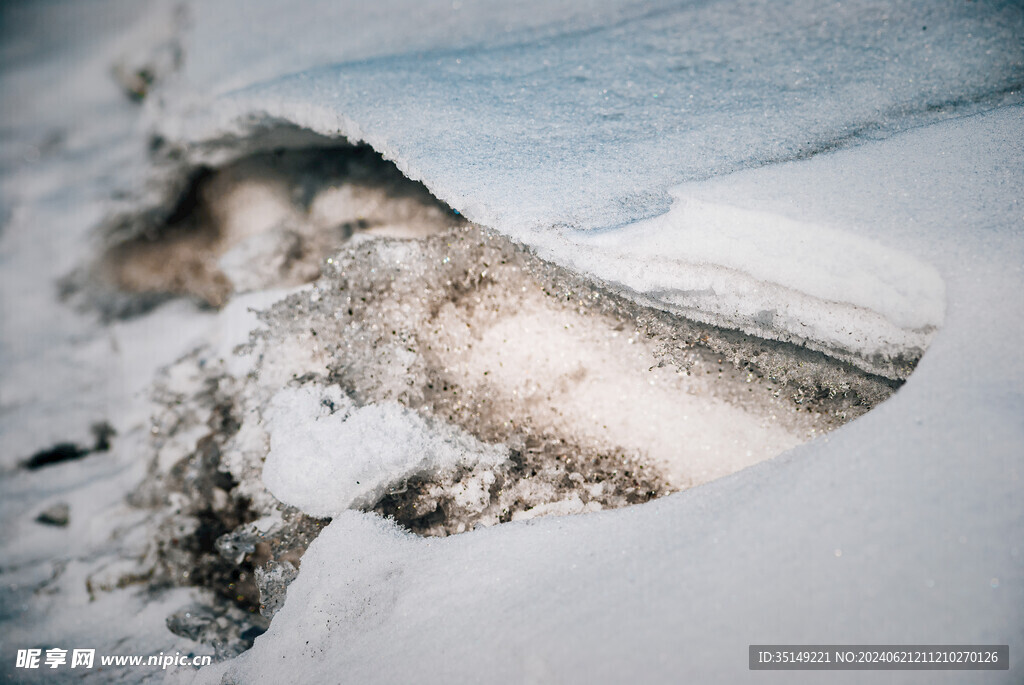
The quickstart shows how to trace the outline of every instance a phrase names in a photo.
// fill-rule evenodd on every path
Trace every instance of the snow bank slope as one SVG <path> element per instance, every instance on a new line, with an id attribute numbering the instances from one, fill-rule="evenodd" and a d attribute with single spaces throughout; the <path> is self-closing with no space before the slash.
<path id="1" fill-rule="evenodd" d="M 187 40 L 188 64 L 203 65 L 203 76 L 186 70 L 179 85 L 187 103 L 164 98 L 167 114 L 191 115 L 165 126 L 174 139 L 203 140 L 275 117 L 320 131 L 365 140 L 471 220 L 523 237 L 530 229 L 615 227 L 664 213 L 671 206 L 668 189 L 682 182 L 824 150 L 950 115 L 951 111 L 1011 98 L 1024 78 L 1020 39 L 1024 12 L 1012 3 L 905 3 L 896 8 L 865 0 L 827 4 L 807 1 L 783 5 L 747 2 L 609 4 L 598 22 L 583 22 L 559 3 L 521 4 L 504 23 L 510 27 L 549 22 L 554 27 L 540 33 L 514 32 L 512 45 L 499 21 L 467 21 L 467 28 L 478 31 L 474 42 L 451 38 L 447 24 L 423 22 L 399 3 L 390 6 L 375 49 L 355 47 L 370 41 L 346 42 L 318 61 L 290 57 L 302 46 L 284 47 L 275 73 L 265 68 L 247 84 L 235 75 L 247 73 L 244 55 L 249 33 L 221 19 L 199 35 L 220 31 L 218 41 Z M 308 26 L 331 21 L 318 15 L 319 4 L 310 7 Z M 262 25 L 263 33 L 292 36 L 285 20 L 278 29 Z M 222 95 L 223 82 L 236 88 Z"/>
<path id="2" fill-rule="evenodd" d="M 849 151 L 689 185 L 687 192 L 703 198 L 740 197 L 766 210 L 811 222 L 837 218 L 865 228 L 868 237 L 886 234 L 914 257 L 934 263 L 950 288 L 946 323 L 906 387 L 874 412 L 821 440 L 722 480 L 645 505 L 616 512 L 503 526 L 436 541 L 413 538 L 370 516 L 350 513 L 335 520 L 310 548 L 284 607 L 252 650 L 233 662 L 200 673 L 200 682 L 276 682 L 284 678 L 336 673 L 357 682 L 474 682 L 624 682 L 641 672 L 646 682 L 740 682 L 747 674 L 746 649 L 750 643 L 1010 643 L 1011 670 L 986 674 L 985 682 L 1014 682 L 1024 663 L 1024 551 L 1020 544 L 1024 520 L 1021 492 L 1024 363 L 1017 347 L 1024 332 L 1024 237 L 1020 199 L 1024 194 L 1024 109 L 1015 107 L 918 130 Z M 919 682 L 914 673 L 859 674 L 858 681 Z M 933 682 L 964 682 L 963 674 L 932 672 Z M 759 681 L 791 682 L 786 672 L 763 672 Z"/>

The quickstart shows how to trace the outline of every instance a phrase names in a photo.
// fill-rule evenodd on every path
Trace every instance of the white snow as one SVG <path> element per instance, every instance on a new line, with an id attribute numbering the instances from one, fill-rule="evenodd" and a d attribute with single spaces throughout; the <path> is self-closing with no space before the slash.
<path id="1" fill-rule="evenodd" d="M 458 1 L 348 3 L 186 2 L 180 24 L 169 3 L 103 2 L 5 3 L 0 8 L 0 582 L 4 675 L 16 647 L 94 645 L 118 653 L 203 649 L 165 631 L 167 614 L 198 596 L 189 588 L 154 597 L 112 587 L 90 599 L 86 581 L 112 585 L 145 551 L 153 526 L 123 499 L 144 477 L 150 403 L 140 398 L 158 370 L 197 347 L 217 363 L 256 324 L 240 299 L 218 314 L 176 301 L 134 321 L 108 326 L 61 303 L 56 284 L 95 250 L 91 232 L 123 189 L 130 207 L 146 204 L 147 144 L 153 126 L 193 162 L 243 155 L 247 134 L 288 124 L 369 143 L 459 212 L 651 303 L 761 335 L 799 340 L 884 372 L 901 353 L 928 348 L 914 374 L 891 400 L 841 430 L 726 478 L 637 508 L 511 523 L 438 541 L 416 538 L 371 514 L 341 511 L 367 493 L 395 485 L 406 474 L 479 458 L 479 449 L 453 433 L 454 447 L 394 405 L 322 415 L 310 429 L 288 419 L 323 398 L 282 395 L 273 414 L 268 482 L 283 499 L 338 516 L 311 546 L 272 628 L 242 657 L 198 673 L 199 682 L 315 681 L 331 673 L 355 682 L 680 682 L 736 682 L 747 678 L 746 649 L 750 643 L 1009 643 L 1011 670 L 985 674 L 984 682 L 1016 682 L 1024 663 L 1024 497 L 1024 361 L 1024 208 L 1023 9 L 1015 2 L 686 2 L 495 3 Z M 112 451 L 35 473 L 16 469 L 19 459 L 59 441 L 86 442 L 90 423 L 107 418 L 119 431 Z M 181 40 L 182 70 L 166 74 L 140 110 L 125 99 L 111 72 L 166 58 L 165 47 Z M 32 519 L 60 500 L 70 504 L 69 528 L 40 527 Z M 921 682 L 920 673 L 857 674 L 856 681 Z M 932 672 L 928 682 L 964 682 L 963 673 Z M 759 682 L 792 682 L 792 674 L 764 672 Z M 581 510 L 569 499 L 551 508 L 565 514 Z M 264 306 L 278 295 L 254 294 L 253 305 Z M 250 362 L 224 359 L 240 376 Z M 334 211 L 326 194 L 316 210 Z"/>
<path id="2" fill-rule="evenodd" d="M 870 361 L 879 355 L 889 359 L 909 350 L 923 351 L 943 319 L 945 299 L 944 283 L 932 265 L 847 231 L 793 219 L 761 209 L 744 209 L 687 197 L 683 186 L 675 190 L 673 207 L 666 214 L 617 230 L 575 235 L 576 249 L 566 260 L 576 269 L 600 273 L 602 277 L 637 294 L 645 300 L 697 320 L 733 327 L 764 337 L 797 341 L 877 372 Z"/>
<path id="3" fill-rule="evenodd" d="M 507 456 L 507 449 L 486 445 L 453 427 L 431 427 L 416 413 L 394 402 L 375 404 L 357 408 L 333 386 L 326 388 L 305 387 L 283 389 L 275 395 L 265 416 L 271 446 L 261 476 L 274 497 L 313 516 L 334 517 L 351 508 L 372 506 L 390 489 L 415 476 L 427 476 L 457 469 L 501 463 Z"/>
<path id="4" fill-rule="evenodd" d="M 641 220 L 677 224 L 681 200 L 672 211 L 672 191 L 678 184 L 883 137 L 896 131 L 1018 100 L 1024 21 L 1019 7 L 1003 5 L 905 3 L 891 7 L 867 1 L 829 4 L 738 2 L 606 6 L 610 15 L 594 25 L 577 18 L 546 37 L 530 35 L 543 16 L 558 21 L 564 7 L 539 12 L 528 3 L 504 10 L 508 32 L 480 33 L 467 48 L 445 19 L 412 38 L 404 21 L 391 26 L 384 41 L 371 47 L 361 38 L 312 64 L 311 48 L 283 48 L 280 69 L 248 69 L 231 50 L 249 53 L 251 36 L 232 34 L 191 47 L 202 73 L 186 70 L 173 93 L 150 112 L 167 138 L 183 142 L 196 161 L 223 147 L 211 143 L 289 122 L 321 133 L 367 142 L 465 216 L 535 246 L 544 257 L 634 289 L 638 299 L 705 320 L 826 349 L 883 374 L 902 349 L 922 350 L 941 319 L 942 285 L 918 263 L 888 264 L 896 256 L 865 245 L 847 255 L 824 215 L 802 235 L 816 235 L 808 251 L 832 244 L 821 256 L 846 256 L 842 264 L 827 259 L 816 268 L 791 241 L 784 250 L 792 259 L 743 259 L 734 242 L 727 261 L 688 247 L 674 225 L 672 246 L 660 264 L 622 249 L 581 250 L 595 228 L 610 230 L 604 244 L 635 241 L 638 232 L 617 230 Z M 775 220 L 763 217 L 740 222 L 758 233 Z M 448 5 L 425 3 L 417 12 L 449 12 Z M 216 12 L 223 18 L 235 5 L 218 2 Z M 653 271 L 650 280 L 625 275 Z M 466 30 L 478 26 L 466 16 Z"/>

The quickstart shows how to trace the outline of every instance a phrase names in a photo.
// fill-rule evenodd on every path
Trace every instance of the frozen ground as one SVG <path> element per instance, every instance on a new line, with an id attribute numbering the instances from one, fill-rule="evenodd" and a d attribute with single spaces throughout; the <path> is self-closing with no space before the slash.
<path id="1" fill-rule="evenodd" d="M 246 653 L 181 680 L 263 682 L 341 674 L 352 681 L 733 682 L 744 679 L 748 643 L 1010 643 L 1011 671 L 981 674 L 986 682 L 1017 682 L 1024 642 L 1022 535 L 1024 264 L 1024 14 L 1017 3 L 611 3 L 376 3 L 367 9 L 310 2 L 299 8 L 224 2 L 178 5 L 108 1 L 3 5 L 0 26 L 0 441 L 0 673 L 16 681 L 15 648 L 93 646 L 112 654 L 240 653 L 268 623 L 245 609 L 271 597 L 269 628 Z M 276 156 L 282 146 L 326 160 L 343 137 L 367 143 L 481 229 L 481 234 L 391 173 Z M 717 477 L 741 437 L 781 455 L 735 474 L 640 506 L 597 512 Z M 710 376 L 753 383 L 750 400 L 708 381 L 705 403 L 678 406 L 681 371 L 718 367 Z M 723 425 L 699 462 L 675 416 L 692 410 L 702 426 Z M 862 413 L 905 378 L 907 384 L 872 412 L 801 447 L 789 447 Z M 97 681 L 163 679 L 146 668 L 91 673 Z M 368 511 L 383 492 L 375 508 L 419 532 L 470 532 L 440 539 L 418 537 Z M 915 674 L 860 673 L 837 681 L 917 682 Z M 500 236 L 506 235 L 569 271 L 543 266 Z M 192 188 L 195 212 L 178 215 L 174 200 Z M 30 455 L 79 458 L 30 470 Z M 928 682 L 971 682 L 961 674 L 929 673 Z M 199 164 L 224 168 L 197 181 Z M 593 469 L 565 467 L 583 453 Z M 487 500 L 497 482 L 512 496 Z M 439 502 L 456 517 L 430 518 Z"/>

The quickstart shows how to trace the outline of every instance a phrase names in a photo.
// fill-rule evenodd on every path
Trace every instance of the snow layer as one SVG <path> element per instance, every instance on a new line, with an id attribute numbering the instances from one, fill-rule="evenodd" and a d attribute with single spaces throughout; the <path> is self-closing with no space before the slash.
<path id="1" fill-rule="evenodd" d="M 234 33 L 187 45 L 193 60 L 153 114 L 165 138 L 185 145 L 196 161 L 228 141 L 287 122 L 325 134 L 367 141 L 462 214 L 538 248 L 542 256 L 632 289 L 638 299 L 708 321 L 830 351 L 876 372 L 899 377 L 907 371 L 901 357 L 917 359 L 942 319 L 942 284 L 921 264 L 861 243 L 852 254 L 826 214 L 801 233 L 812 241 L 787 239 L 783 260 L 775 249 L 752 261 L 739 256 L 738 243 L 749 256 L 780 239 L 777 219 L 762 214 L 713 218 L 750 229 L 721 238 L 730 258 L 694 247 L 681 227 L 682 200 L 673 207 L 670 190 L 680 183 L 841 147 L 921 124 L 1018 100 L 1024 74 L 1024 11 L 1015 3 L 900 3 L 857 2 L 601 4 L 596 19 L 586 19 L 558 4 L 542 11 L 528 2 L 490 17 L 474 2 L 455 28 L 456 4 L 424 3 L 408 16 L 431 17 L 426 30 L 408 33 L 415 21 L 392 21 L 380 43 L 357 38 L 330 49 L 283 46 L 275 74 L 265 58 L 249 65 L 239 58 L 251 54 L 251 36 Z M 655 216 L 662 240 L 630 250 L 608 246 L 651 237 L 652 226 L 614 233 L 591 251 L 588 230 L 617 228 Z M 235 5 L 222 1 L 213 8 L 208 26 L 224 26 Z M 375 8 L 350 17 L 374 28 L 380 19 Z M 691 204 L 685 213 L 694 224 L 710 218 Z M 388 17 L 409 11 L 397 4 Z"/>
<path id="2" fill-rule="evenodd" d="M 446 24 L 421 22 L 401 4 L 378 10 L 391 18 L 381 41 L 338 42 L 334 55 L 321 55 L 315 70 L 307 59 L 292 58 L 303 46 L 282 47 L 275 74 L 266 69 L 242 82 L 249 32 L 225 32 L 216 40 L 195 40 L 186 48 L 191 58 L 179 85 L 185 103 L 164 96 L 161 128 L 174 140 L 201 141 L 251 128 L 274 118 L 368 142 L 469 219 L 522 236 L 532 229 L 614 227 L 667 212 L 670 186 L 736 169 L 809 154 L 931 120 L 1012 94 L 1022 79 L 1024 11 L 1013 3 L 901 4 L 894 7 L 870 0 L 836 3 L 806 1 L 784 5 L 746 0 L 740 2 L 611 4 L 597 21 L 564 17 L 569 4 L 546 3 L 544 12 L 530 2 L 502 9 L 506 27 L 550 21 L 549 35 L 522 34 L 510 45 L 495 16 L 481 26 L 466 17 L 461 27 L 479 31 L 471 47 L 452 37 Z M 224 31 L 231 13 L 242 14 L 252 3 L 220 2 L 220 23 L 212 21 L 204 31 Z M 422 12 L 456 12 L 450 2 L 421 2 Z M 277 22 L 286 11 L 267 9 Z M 290 76 L 288 68 L 306 62 Z"/>
<path id="3" fill-rule="evenodd" d="M 902 377 L 907 371 L 878 364 L 877 358 L 919 357 L 944 316 L 944 283 L 935 268 L 906 254 L 845 231 L 788 218 L 759 208 L 750 210 L 686 197 L 685 186 L 675 189 L 676 200 L 667 214 L 630 225 L 628 229 L 575 236 L 576 250 L 567 260 L 575 269 L 600 273 L 609 281 L 688 318 L 726 326 L 738 326 L 747 333 L 796 341 L 885 375 Z"/>
<path id="4" fill-rule="evenodd" d="M 280 613 L 252 650 L 232 662 L 200 672 L 199 682 L 273 682 L 281 678 L 336 673 L 359 682 L 465 682 L 485 677 L 503 682 L 624 682 L 642 674 L 646 682 L 738 682 L 747 676 L 746 645 L 756 643 L 1010 643 L 1010 671 L 984 673 L 930 672 L 928 682 L 1013 682 L 1024 663 L 1024 560 L 1021 486 L 1024 400 L 1020 391 L 1024 370 L 1017 343 L 1024 334 L 1024 245 L 1020 199 L 1024 194 L 1024 108 L 1014 107 L 905 133 L 889 141 L 695 184 L 688 191 L 703 198 L 740 197 L 764 209 L 807 222 L 833 216 L 891 237 L 914 257 L 932 262 L 949 285 L 947 322 L 905 388 L 874 412 L 817 441 L 732 476 L 640 507 L 620 511 L 507 525 L 436 541 L 416 539 L 369 515 L 350 513 L 334 521 L 310 548 Z M 919 673 L 861 673 L 849 682 L 919 682 Z M 763 682 L 792 682 L 792 673 L 760 672 Z"/>

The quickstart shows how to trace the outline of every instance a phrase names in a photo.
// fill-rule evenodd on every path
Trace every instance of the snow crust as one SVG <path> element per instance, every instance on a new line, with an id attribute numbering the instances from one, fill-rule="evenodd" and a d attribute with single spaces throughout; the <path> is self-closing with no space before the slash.
<path id="1" fill-rule="evenodd" d="M 871 363 L 872 357 L 920 356 L 944 318 L 945 285 L 935 268 L 903 253 L 849 232 L 791 219 L 762 210 L 744 209 L 685 197 L 685 187 L 678 187 L 672 208 L 666 214 L 630 225 L 627 230 L 575 235 L 576 249 L 569 261 L 575 269 L 601 273 L 605 279 L 688 318 L 742 329 L 764 337 L 793 340 L 886 375 L 903 375 L 898 371 Z"/>
<path id="2" fill-rule="evenodd" d="M 283 46 L 274 73 L 268 67 L 242 81 L 248 32 L 225 32 L 216 40 L 197 40 L 188 48 L 205 76 L 182 74 L 179 90 L 164 98 L 159 125 L 170 139 L 199 143 L 284 120 L 323 133 L 366 141 L 444 201 L 473 220 L 526 239 L 531 229 L 616 227 L 662 214 L 670 208 L 669 189 L 683 182 L 829 149 L 995 103 L 1020 80 L 1022 11 L 1011 3 L 931 4 L 906 3 L 893 7 L 866 0 L 836 4 L 801 2 L 783 7 L 764 2 L 609 4 L 593 24 L 565 17 L 573 5 L 518 3 L 482 26 L 466 18 L 465 30 L 479 30 L 471 47 L 451 37 L 447 23 L 393 22 L 376 46 L 338 41 L 334 54 L 290 70 L 289 57 L 308 50 L 304 45 Z M 546 36 L 520 32 L 512 45 L 495 25 L 504 20 L 508 28 L 551 21 Z M 222 18 L 205 31 L 223 30 L 232 11 L 251 3 L 214 3 Z M 455 12 L 448 2 L 428 2 L 418 12 Z M 284 23 L 283 10 L 264 9 Z"/>

